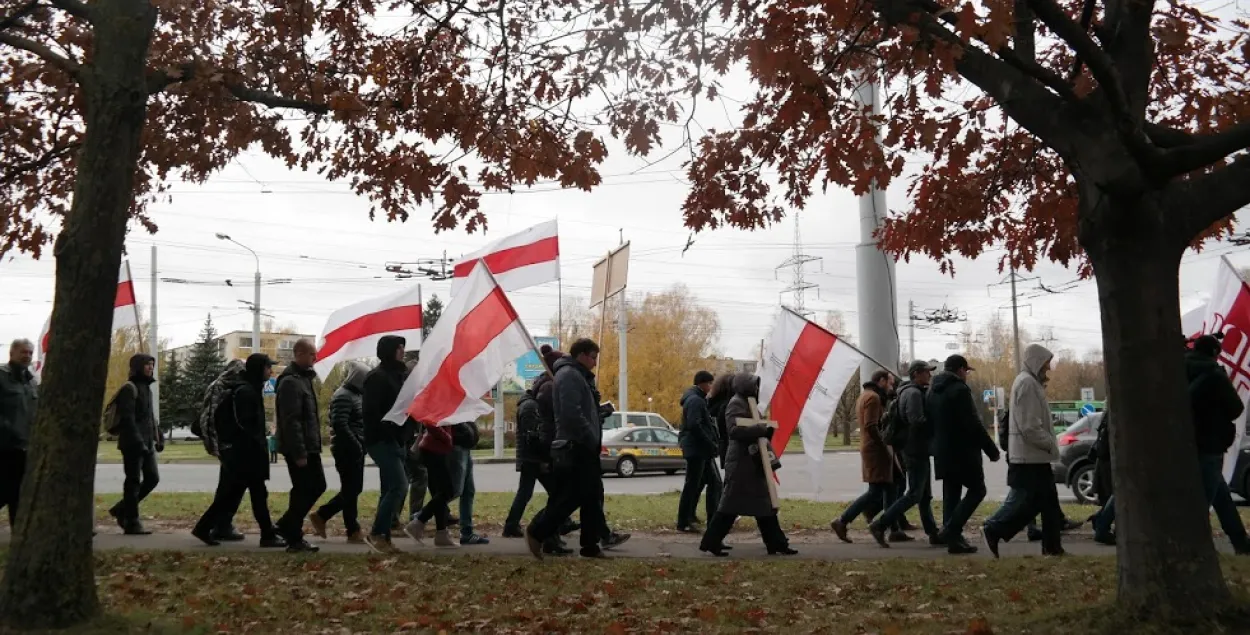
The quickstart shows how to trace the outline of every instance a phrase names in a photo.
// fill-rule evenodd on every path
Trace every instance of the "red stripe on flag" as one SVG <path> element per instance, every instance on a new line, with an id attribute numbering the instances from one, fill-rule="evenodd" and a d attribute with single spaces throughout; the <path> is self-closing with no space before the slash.
<path id="1" fill-rule="evenodd" d="M 326 335 L 322 349 L 318 351 L 318 358 L 323 359 L 332 355 L 352 341 L 374 335 L 403 330 L 413 330 L 422 328 L 422 308 L 419 304 L 391 308 L 361 316 L 337 328 Z"/>
<path id="2" fill-rule="evenodd" d="M 807 323 L 793 346 L 770 405 L 771 418 L 778 422 L 778 429 L 772 440 L 777 455 L 783 454 L 789 439 L 794 432 L 811 393 L 836 341 L 836 337 L 813 324 Z"/>
<path id="3" fill-rule="evenodd" d="M 119 283 L 116 291 L 114 308 L 133 305 L 136 303 L 132 280 L 127 279 Z"/>
<path id="4" fill-rule="evenodd" d="M 526 266 L 555 260 L 559 257 L 558 237 L 553 236 L 528 244 L 506 249 L 489 254 L 482 258 L 486 263 L 492 273 L 497 275 Z M 477 260 L 458 263 L 454 268 L 454 278 L 468 278 Z"/>
<path id="5" fill-rule="evenodd" d="M 496 288 L 457 323 L 451 350 L 428 385 L 419 393 L 407 413 L 414 419 L 431 425 L 443 420 L 457 409 L 465 399 L 467 393 L 461 383 L 460 374 L 463 367 L 483 352 L 501 333 L 518 319 L 517 314 L 500 287 Z"/>

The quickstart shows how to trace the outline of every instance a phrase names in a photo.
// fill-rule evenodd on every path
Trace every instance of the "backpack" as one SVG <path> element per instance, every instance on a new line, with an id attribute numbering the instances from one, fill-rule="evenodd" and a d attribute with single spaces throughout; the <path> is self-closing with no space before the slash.
<path id="1" fill-rule="evenodd" d="M 879 425 L 882 438 L 885 444 L 891 447 L 900 447 L 906 445 L 908 432 L 908 425 L 900 411 L 901 392 L 887 407 Z"/>
<path id="2" fill-rule="evenodd" d="M 218 410 L 222 403 L 232 395 L 237 386 L 233 385 L 228 385 L 224 382 L 215 382 L 208 389 L 208 393 L 205 397 L 197 418 L 192 422 L 191 429 L 192 434 L 200 438 L 211 437 L 215 439 L 218 435 L 216 435 Z"/>
<path id="3" fill-rule="evenodd" d="M 128 388 L 133 392 L 133 397 L 137 398 L 138 392 L 137 387 L 132 381 L 127 381 L 118 391 L 106 406 L 102 416 L 102 426 L 107 434 L 114 437 L 118 436 L 121 428 L 121 416 L 117 409 L 117 401 L 123 390 Z"/>

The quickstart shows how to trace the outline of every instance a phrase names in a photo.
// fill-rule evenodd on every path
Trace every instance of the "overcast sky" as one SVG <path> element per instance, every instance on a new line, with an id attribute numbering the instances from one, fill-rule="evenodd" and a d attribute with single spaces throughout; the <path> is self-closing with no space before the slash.
<path id="1" fill-rule="evenodd" d="M 295 172 L 259 153 L 245 154 L 205 185 L 175 183 L 172 203 L 157 204 L 149 212 L 161 230 L 153 236 L 133 224 L 127 243 L 139 300 L 146 306 L 151 296 L 151 245 L 159 247 L 159 276 L 204 284 L 161 282 L 158 289 L 159 333 L 175 347 L 193 342 L 209 312 L 220 332 L 251 329 L 251 317 L 239 300 L 251 300 L 254 261 L 248 252 L 213 237 L 220 231 L 259 252 L 263 279 L 291 281 L 262 287 L 262 308 L 281 324 L 293 323 L 302 332 L 319 334 L 328 315 L 341 306 L 417 283 L 397 280 L 383 268 L 387 262 L 463 255 L 492 240 L 551 218 L 559 218 L 564 297 L 588 297 L 593 263 L 623 237 L 633 243 L 629 287 L 630 301 L 680 282 L 690 286 L 702 304 L 717 310 L 721 324 L 719 353 L 752 359 L 775 314 L 794 272 L 776 267 L 794 253 L 794 214 L 770 229 L 753 232 L 723 229 L 698 235 L 691 250 L 681 255 L 688 236 L 679 210 L 688 188 L 683 179 L 684 151 L 652 166 L 609 140 L 610 157 L 601 169 L 605 183 L 590 194 L 546 184 L 512 194 L 489 194 L 482 199 L 490 230 L 484 235 L 457 231 L 434 235 L 427 210 L 416 210 L 407 224 L 368 220 L 368 202 L 353 195 L 345 184 L 327 182 L 313 173 Z M 862 316 L 857 312 L 855 250 L 859 235 L 857 198 L 845 189 L 818 196 L 796 217 L 802 226 L 803 253 L 823 259 L 807 265 L 807 279 L 820 286 L 805 295 L 809 310 L 841 310 L 854 337 L 862 319 L 887 319 L 891 316 Z M 955 278 L 939 273 L 934 262 L 921 258 L 898 264 L 896 272 L 900 349 L 906 357 L 908 347 L 907 304 L 913 300 L 919 312 L 947 306 L 978 326 L 998 311 L 1009 320 L 1010 292 L 997 268 L 1000 251 L 974 261 L 957 261 Z M 1094 281 L 1072 285 L 1076 272 L 1045 262 L 1021 286 L 1021 325 L 1035 332 L 1050 326 L 1058 339 L 1051 348 L 1085 352 L 1102 348 Z M 6 299 L 0 310 L 0 338 L 36 337 L 52 307 L 54 264 L 49 255 L 39 262 L 21 254 L 0 263 Z M 1201 303 L 1212 284 L 1221 254 L 1239 266 L 1250 266 L 1250 252 L 1219 243 L 1204 253 L 1187 255 L 1181 273 L 1182 309 Z M 512 294 L 521 316 L 535 335 L 545 334 L 558 306 L 558 287 L 553 283 Z M 944 357 L 963 329 L 960 323 L 916 330 L 916 353 L 925 358 Z M 733 126 L 732 100 L 701 110 L 696 124 L 703 129 Z M 892 211 L 906 208 L 906 179 L 897 179 L 887 195 Z M 449 282 L 425 282 L 423 294 L 448 298 Z M 1057 294 L 1038 292 L 1037 283 L 1068 290 Z M 737 92 L 740 99 L 749 94 L 744 83 Z"/>

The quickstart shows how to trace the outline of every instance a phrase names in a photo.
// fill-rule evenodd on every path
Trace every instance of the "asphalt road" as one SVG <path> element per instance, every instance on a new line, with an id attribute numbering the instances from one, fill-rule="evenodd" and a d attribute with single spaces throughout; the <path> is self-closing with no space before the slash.
<path id="1" fill-rule="evenodd" d="M 822 462 L 815 464 L 805 456 L 782 456 L 783 468 L 779 471 L 781 496 L 787 497 L 833 501 L 850 501 L 866 489 L 862 482 L 860 458 L 856 452 L 824 453 Z M 211 464 L 164 464 L 160 466 L 161 480 L 157 492 L 210 492 L 215 490 L 218 468 Z M 683 475 L 668 476 L 661 473 L 622 478 L 612 475 L 605 476 L 605 489 L 608 494 L 656 494 L 679 491 L 683 483 Z M 511 462 L 504 464 L 478 464 L 474 467 L 476 489 L 481 492 L 511 492 L 516 490 L 517 474 Z M 96 467 L 96 492 L 103 494 L 120 494 L 124 477 L 121 464 L 103 464 Z M 1007 494 L 1005 464 L 985 461 L 989 500 L 1002 500 Z M 271 492 L 282 492 L 290 489 L 290 480 L 283 462 L 273 466 L 269 488 Z M 378 472 L 370 466 L 365 475 L 365 489 L 379 489 Z M 333 468 L 327 465 L 326 474 L 329 489 L 339 489 L 339 478 Z M 1071 491 L 1061 487 L 1060 497 L 1064 502 L 1074 501 Z M 940 483 L 935 482 L 934 498 L 941 498 Z M 819 474 L 819 488 L 814 481 L 813 474 Z"/>

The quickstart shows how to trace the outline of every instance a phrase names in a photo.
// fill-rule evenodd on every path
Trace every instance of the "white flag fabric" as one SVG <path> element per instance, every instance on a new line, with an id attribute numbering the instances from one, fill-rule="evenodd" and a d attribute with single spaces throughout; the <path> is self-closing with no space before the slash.
<path id="1" fill-rule="evenodd" d="M 404 337 L 406 351 L 418 350 L 422 344 L 423 310 L 420 284 L 408 289 L 359 302 L 340 309 L 330 315 L 322 332 L 315 369 L 319 376 L 326 377 L 337 363 L 345 360 L 376 357 L 377 342 L 384 336 L 391 335 Z"/>
<path id="2" fill-rule="evenodd" d="M 1202 333 L 1202 327 L 1208 312 L 1208 305 L 1205 303 L 1185 313 L 1181 317 L 1182 334 L 1186 337 L 1191 337 Z"/>
<path id="3" fill-rule="evenodd" d="M 420 360 L 405 382 L 392 410 L 384 419 L 400 425 L 409 417 L 426 425 L 449 425 L 474 421 L 477 417 L 492 412 L 494 408 L 482 399 L 502 377 L 507 366 L 534 347 L 504 291 L 491 275 L 485 264 L 479 261 L 465 281 L 458 294 L 454 296 L 424 343 Z"/>
<path id="4" fill-rule="evenodd" d="M 1250 403 L 1250 288 L 1227 259 L 1222 257 L 1221 263 L 1201 327 L 1200 334 L 1223 332 L 1222 351 L 1219 361 L 1228 374 L 1244 403 Z M 1234 443 L 1225 457 L 1224 474 L 1226 480 L 1232 479 L 1245 431 L 1248 412 L 1236 421 L 1236 435 Z"/>
<path id="5" fill-rule="evenodd" d="M 478 260 L 484 260 L 500 285 L 506 291 L 514 291 L 560 279 L 558 228 L 556 219 L 536 225 L 516 234 L 505 237 L 463 257 L 455 266 L 451 292 L 453 298 L 460 292 L 472 272 Z"/>
<path id="6" fill-rule="evenodd" d="M 783 310 L 777 320 L 765 349 L 760 374 L 760 408 L 770 408 L 770 418 L 779 424 L 771 442 L 778 455 L 782 454 L 792 434 L 797 430 L 803 442 L 805 453 L 816 464 L 822 460 L 825 441 L 831 421 L 844 389 L 864 358 L 860 352 L 825 329 L 788 310 Z"/>
<path id="7" fill-rule="evenodd" d="M 136 297 L 127 262 L 123 261 L 119 273 L 118 284 L 115 297 L 112 327 L 113 332 L 128 327 L 137 327 Z M 45 360 L 50 338 L 50 325 L 51 315 L 45 321 L 36 345 L 36 359 L 31 373 L 40 378 Z"/>

